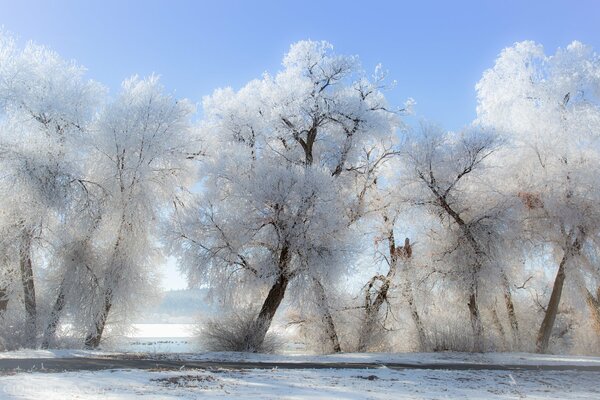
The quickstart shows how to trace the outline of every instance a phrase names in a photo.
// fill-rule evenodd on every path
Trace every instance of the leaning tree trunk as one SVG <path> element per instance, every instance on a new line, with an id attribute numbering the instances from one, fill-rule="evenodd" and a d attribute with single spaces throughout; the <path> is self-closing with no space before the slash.
<path id="1" fill-rule="evenodd" d="M 44 331 L 43 338 L 41 346 L 42 349 L 49 349 L 50 343 L 54 340 L 57 328 L 60 320 L 60 316 L 65 305 L 65 278 L 63 278 L 59 287 L 59 291 L 51 312 L 48 323 Z"/>
<path id="2" fill-rule="evenodd" d="M 565 278 L 565 266 L 568 259 L 568 252 L 565 252 L 562 258 L 554 281 L 553 288 L 547 308 L 541 325 L 537 335 L 536 346 L 536 353 L 543 353 L 547 352 L 549 341 L 557 314 L 560 301 Z"/>
<path id="3" fill-rule="evenodd" d="M 289 282 L 288 278 L 284 275 L 280 274 L 270 290 L 253 325 L 253 331 L 247 335 L 245 345 L 247 351 L 256 352 L 260 351 L 275 314 L 283 299 L 284 298 L 286 289 Z"/>
<path id="4" fill-rule="evenodd" d="M 331 314 L 326 292 L 320 281 L 315 277 L 313 277 L 313 281 L 316 293 L 319 310 L 322 316 L 325 327 L 327 338 L 331 344 L 331 348 L 334 353 L 341 353 L 341 348 L 338 337 L 333 318 Z"/>
<path id="5" fill-rule="evenodd" d="M 28 230 L 24 230 L 21 236 L 20 249 L 19 253 L 21 278 L 23 288 L 24 298 L 26 328 L 26 345 L 32 348 L 36 346 L 36 339 L 37 325 L 36 323 L 37 317 L 36 296 L 31 256 L 32 238 L 32 233 Z"/>
<path id="6" fill-rule="evenodd" d="M 286 273 L 290 256 L 288 246 L 284 245 L 280 253 L 278 264 L 279 274 L 276 280 L 270 290 L 253 325 L 253 330 L 247 334 L 245 339 L 246 351 L 259 352 L 261 348 L 276 312 L 280 305 L 284 297 L 289 281 L 289 279 Z"/>
<path id="7" fill-rule="evenodd" d="M 565 247 L 563 256 L 559 265 L 558 271 L 554 281 L 553 288 L 547 308 L 542 323 L 538 332 L 536 343 L 536 352 L 541 353 L 547 352 L 550 339 L 560 302 L 564 284 L 566 263 L 574 256 L 580 253 L 582 245 L 584 232 L 580 228 L 579 233 L 572 243 L 568 243 Z M 569 234 L 569 240 L 573 237 Z"/>
<path id="8" fill-rule="evenodd" d="M 103 297 L 102 311 L 97 315 L 92 331 L 88 333 L 84 341 L 85 348 L 97 348 L 100 344 L 102 337 L 110 311 L 112 307 L 113 301 L 113 293 L 112 288 L 108 287 L 105 291 Z"/>

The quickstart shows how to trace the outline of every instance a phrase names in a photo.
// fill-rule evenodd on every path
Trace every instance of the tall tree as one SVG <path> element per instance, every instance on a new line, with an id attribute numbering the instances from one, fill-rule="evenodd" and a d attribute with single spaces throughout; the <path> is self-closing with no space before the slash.
<path id="1" fill-rule="evenodd" d="M 431 212 L 439 216 L 448 228 L 448 248 L 444 253 L 444 262 L 449 263 L 452 269 L 457 270 L 466 288 L 467 302 L 473 334 L 475 351 L 483 351 L 483 326 L 480 302 L 480 283 L 482 272 L 494 265 L 494 243 L 498 240 L 499 234 L 498 227 L 503 213 L 502 200 L 495 197 L 483 181 L 486 171 L 486 159 L 498 149 L 500 142 L 495 134 L 479 130 L 469 130 L 459 133 L 446 133 L 435 127 L 424 125 L 422 131 L 409 140 L 404 152 L 406 175 L 406 189 L 408 198 L 416 204 L 424 206 Z M 511 294 L 504 271 L 500 269 L 499 273 L 502 277 L 505 301 L 511 325 L 516 330 L 518 326 Z"/>
<path id="2" fill-rule="evenodd" d="M 569 270 L 578 270 L 581 265 L 582 250 L 598 232 L 600 214 L 598 206 L 599 192 L 595 171 L 599 169 L 600 107 L 600 57 L 590 48 L 576 41 L 550 56 L 545 55 L 543 47 L 532 42 L 522 42 L 502 51 L 493 68 L 486 71 L 478 84 L 478 123 L 503 131 L 510 140 L 510 150 L 500 155 L 507 166 L 503 189 L 520 200 L 523 225 L 535 242 L 545 244 L 558 264 L 555 276 L 551 283 L 552 291 L 538 332 L 536 346 L 537 352 L 546 352 L 548 347 Z"/>
<path id="3" fill-rule="evenodd" d="M 220 89 L 204 101 L 204 136 L 207 143 L 205 171 L 210 171 L 203 187 L 204 191 L 195 204 L 179 210 L 174 238 L 183 269 L 214 285 L 222 284 L 236 271 L 253 278 L 256 285 L 271 285 L 248 339 L 248 350 L 258 350 L 290 283 L 298 275 L 307 276 L 310 287 L 327 315 L 327 283 L 343 266 L 342 258 L 349 254 L 344 243 L 352 219 L 358 219 L 357 175 L 361 173 L 363 150 L 379 139 L 392 136 L 398 118 L 387 106 L 380 86 L 382 77 L 380 70 L 372 81 L 361 75 L 357 58 L 333 54 L 330 43 L 303 41 L 293 45 L 283 61 L 283 70 L 273 77 L 268 75 L 249 83 L 239 91 Z M 334 349 L 339 351 L 332 316 L 324 315 Z"/>
<path id="4" fill-rule="evenodd" d="M 89 174 L 105 196 L 99 229 L 102 234 L 96 240 L 101 240 L 101 273 L 99 277 L 99 295 L 85 342 L 86 347 L 95 347 L 99 345 L 110 313 L 116 303 L 130 301 L 139 302 L 140 286 L 147 282 L 152 270 L 152 256 L 154 252 L 159 214 L 162 207 L 172 201 L 178 188 L 190 174 L 189 163 L 197 151 L 197 143 L 191 131 L 190 117 L 194 109 L 190 103 L 184 100 L 177 100 L 166 93 L 155 75 L 146 79 L 132 78 L 123 82 L 121 94 L 115 101 L 104 109 L 97 122 L 96 133 L 92 138 L 94 150 L 93 167 Z"/>
<path id="5" fill-rule="evenodd" d="M 79 147 L 103 90 L 97 83 L 83 79 L 85 70 L 72 62 L 64 61 L 55 53 L 43 47 L 30 43 L 20 51 L 10 37 L 0 35 L 0 106 L 3 113 L 0 129 L 0 161 L 4 172 L 0 181 L 3 193 L 2 204 L 4 215 L 2 222 L 18 244 L 18 266 L 24 302 L 27 339 L 27 346 L 35 346 L 37 327 L 37 307 L 33 252 L 40 238 L 44 236 L 45 228 L 61 221 L 72 203 L 83 191 L 78 160 L 82 156 Z M 1 292 L 7 292 L 5 288 L 0 288 Z"/>

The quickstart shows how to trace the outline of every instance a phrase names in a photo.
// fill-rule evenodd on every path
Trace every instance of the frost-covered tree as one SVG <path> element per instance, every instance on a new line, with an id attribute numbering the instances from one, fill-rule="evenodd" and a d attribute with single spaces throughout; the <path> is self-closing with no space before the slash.
<path id="1" fill-rule="evenodd" d="M 383 139 L 392 137 L 398 117 L 388 108 L 380 86 L 382 77 L 380 70 L 371 81 L 362 74 L 356 57 L 335 55 L 329 43 L 304 41 L 292 45 L 283 62 L 283 70 L 273 76 L 265 74 L 262 79 L 252 81 L 240 90 L 220 89 L 204 100 L 203 136 L 206 142 L 204 170 L 208 177 L 202 182 L 202 193 L 192 201 L 178 205 L 173 238 L 175 252 L 180 256 L 181 267 L 197 281 L 239 291 L 246 285 L 251 288 L 269 286 L 268 291 L 247 340 L 247 350 L 258 350 L 290 283 L 306 284 L 306 292 L 316 297 L 324 316 L 333 350 L 340 350 L 328 305 L 328 283 L 349 266 L 351 253 L 348 241 L 352 223 L 360 217 L 362 204 L 365 170 L 365 150 Z"/>
<path id="2" fill-rule="evenodd" d="M 408 141 L 403 154 L 405 175 L 403 179 L 406 199 L 415 204 L 423 206 L 430 212 L 438 216 L 446 229 L 445 238 L 439 261 L 458 278 L 465 290 L 473 334 L 475 351 L 483 351 L 483 329 L 481 300 L 482 294 L 480 288 L 482 280 L 489 273 L 499 275 L 502 281 L 503 295 L 514 337 L 518 336 L 518 322 L 515 314 L 511 291 L 505 271 L 498 264 L 497 253 L 502 217 L 504 210 L 502 197 L 496 196 L 493 188 L 486 180 L 486 159 L 499 149 L 500 141 L 496 134 L 472 128 L 460 133 L 447 133 L 435 127 L 423 125 L 423 129 Z"/>
<path id="3" fill-rule="evenodd" d="M 548 254 L 558 265 L 551 292 L 537 336 L 537 352 L 547 351 L 560 304 L 564 284 L 568 277 L 574 285 L 578 275 L 586 271 L 583 255 L 586 246 L 596 246 L 600 219 L 600 196 L 597 173 L 600 167 L 600 57 L 590 48 L 576 41 L 552 55 L 546 55 L 542 46 L 531 42 L 521 42 L 502 51 L 494 66 L 485 72 L 477 85 L 478 97 L 478 123 L 504 132 L 510 141 L 510 149 L 501 154 L 506 173 L 502 189 L 520 199 L 523 228 L 531 240 L 522 242 L 544 244 Z"/>
<path id="4" fill-rule="evenodd" d="M 176 99 L 166 93 L 155 75 L 146 79 L 132 78 L 123 82 L 122 91 L 116 100 L 104 109 L 95 125 L 95 132 L 91 139 L 93 148 L 91 168 L 89 175 L 99 188 L 103 206 L 98 217 L 98 232 L 92 232 L 99 255 L 96 267 L 98 295 L 92 309 L 92 322 L 84 344 L 89 347 L 98 347 L 109 315 L 115 304 L 139 302 L 138 293 L 151 276 L 157 238 L 156 234 L 161 208 L 172 201 L 178 188 L 190 175 L 189 162 L 197 151 L 197 144 L 189 121 L 194 108 L 188 101 Z"/>
<path id="5" fill-rule="evenodd" d="M 97 83 L 84 79 L 84 69 L 74 63 L 63 60 L 55 53 L 43 47 L 30 43 L 21 51 L 10 36 L 0 34 L 0 167 L 3 171 L 0 183 L 2 192 L 0 221 L 3 232 L 2 258 L 9 267 L 4 271 L 0 293 L 4 293 L 2 307 L 6 308 L 10 299 L 7 294 L 21 292 L 25 310 L 27 346 L 35 346 L 38 318 L 33 253 L 40 243 L 49 240 L 47 232 L 53 231 L 54 236 L 67 229 L 62 223 L 71 205 L 85 196 L 85 183 L 81 180 L 82 172 L 79 166 L 82 155 L 80 148 L 99 98 L 104 91 Z M 8 290 L 17 275 L 21 281 L 22 291 Z"/>

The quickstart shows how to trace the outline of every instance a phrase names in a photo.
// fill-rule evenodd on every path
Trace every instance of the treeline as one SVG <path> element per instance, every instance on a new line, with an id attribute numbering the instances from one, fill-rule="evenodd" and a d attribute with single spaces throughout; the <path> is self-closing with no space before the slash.
<path id="1" fill-rule="evenodd" d="M 192 285 L 210 287 L 213 298 L 223 304 L 223 318 L 207 322 L 204 335 L 214 348 L 262 352 L 272 348 L 268 334 L 275 318 L 281 318 L 322 351 L 422 350 L 502 350 L 591 352 L 599 349 L 600 317 L 598 246 L 600 219 L 598 172 L 600 164 L 600 57 L 578 41 L 548 57 L 536 43 L 522 42 L 504 50 L 477 84 L 477 119 L 459 132 L 449 132 L 424 121 L 416 129 L 405 122 L 415 103 L 410 99 L 400 106 L 389 104 L 385 95 L 391 87 L 381 66 L 366 75 L 357 57 L 336 54 L 327 42 L 302 41 L 292 45 L 279 72 L 253 80 L 240 89 L 219 89 L 203 100 L 203 120 L 193 124 L 194 105 L 166 93 L 156 77 L 126 79 L 117 97 L 111 97 L 103 86 L 85 78 L 85 69 L 34 43 L 20 50 L 8 34 L 0 37 L 0 343 L 4 348 L 100 345 L 107 325 L 118 330 L 159 291 L 155 268 L 165 255 L 174 255 Z M 288 314 L 277 313 L 285 300 Z"/>

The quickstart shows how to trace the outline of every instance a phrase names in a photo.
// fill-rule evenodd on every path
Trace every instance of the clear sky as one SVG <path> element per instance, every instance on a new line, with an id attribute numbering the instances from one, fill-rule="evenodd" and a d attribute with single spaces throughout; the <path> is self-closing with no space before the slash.
<path id="1" fill-rule="evenodd" d="M 449 129 L 457 129 L 474 119 L 476 102 L 474 86 L 485 69 L 493 65 L 494 59 L 503 48 L 521 40 L 533 40 L 543 44 L 549 54 L 575 40 L 580 40 L 600 51 L 600 0 L 535 0 L 373 1 L 301 1 L 217 0 L 209 1 L 157 0 L 133 1 L 122 0 L 87 1 L 66 0 L 56 1 L 0 0 L 0 25 L 24 42 L 30 40 L 49 46 L 66 58 L 73 58 L 88 68 L 90 77 L 108 85 L 114 94 L 123 79 L 135 73 L 144 76 L 154 72 L 160 74 L 166 87 L 178 95 L 198 102 L 216 88 L 226 86 L 237 88 L 266 71 L 276 72 L 290 44 L 301 39 L 328 40 L 339 53 L 359 55 L 366 70 L 371 71 L 379 61 L 399 85 L 388 96 L 392 104 L 401 105 L 408 96 L 416 100 L 416 113 Z M 170 288 L 182 286 L 182 280 L 170 271 L 165 285 Z"/>

